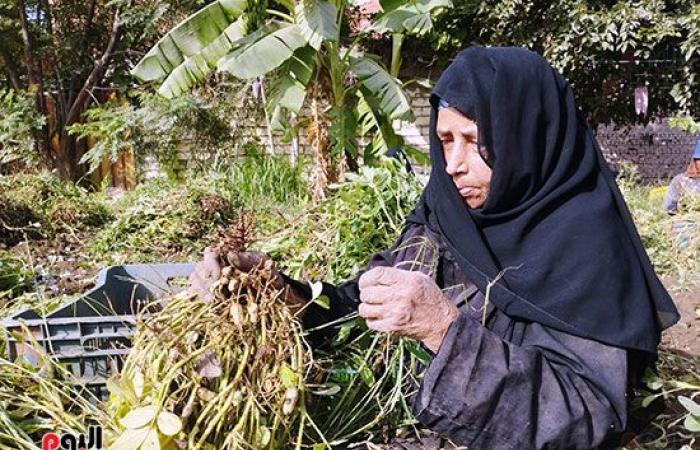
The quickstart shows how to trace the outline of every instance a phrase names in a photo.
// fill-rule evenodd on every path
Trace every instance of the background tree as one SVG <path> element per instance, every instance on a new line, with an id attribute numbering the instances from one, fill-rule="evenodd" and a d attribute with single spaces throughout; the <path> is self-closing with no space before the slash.
<path id="1" fill-rule="evenodd" d="M 86 149 L 84 142 L 68 133 L 68 128 L 84 119 L 83 114 L 90 104 L 104 100 L 109 92 L 125 87 L 130 81 L 128 71 L 158 31 L 157 27 L 165 11 L 170 9 L 172 16 L 198 2 L 166 3 L 136 0 L 55 0 L 1 0 L 0 5 L 0 63 L 6 75 L 6 85 L 16 91 L 26 91 L 34 95 L 36 112 L 46 118 L 43 127 L 35 131 L 35 147 L 45 165 L 57 169 L 63 177 L 77 181 L 85 172 L 85 166 L 78 162 Z"/>
<path id="2" fill-rule="evenodd" d="M 392 127 L 392 119 L 413 119 L 408 99 L 399 80 L 386 70 L 378 57 L 365 52 L 360 44 L 367 33 L 400 29 L 399 33 L 424 32 L 432 26 L 430 15 L 434 9 L 450 5 L 447 1 L 392 2 L 385 7 L 384 20 L 381 30 L 371 27 L 353 36 L 347 32 L 348 0 L 336 0 L 329 2 L 323 0 L 281 1 L 269 8 L 259 2 L 239 0 L 219 0 L 210 4 L 179 24 L 158 42 L 139 63 L 132 73 L 143 80 L 160 80 L 159 92 L 168 97 L 178 96 L 206 78 L 215 67 L 240 79 L 258 79 L 266 75 L 269 87 L 267 106 L 273 128 L 286 130 L 288 135 L 305 128 L 308 139 L 313 143 L 316 160 L 315 195 L 322 198 L 325 185 L 338 180 L 341 160 L 352 170 L 357 170 L 359 156 L 367 163 L 384 150 L 401 142 Z M 292 126 L 287 120 L 287 113 L 297 115 L 305 105 L 311 111 Z M 361 153 L 357 142 L 358 129 L 361 135 L 373 136 Z"/>
<path id="3" fill-rule="evenodd" d="M 552 2 L 541 0 L 456 0 L 450 14 L 441 16 L 431 36 L 432 47 L 445 59 L 467 44 L 524 46 L 544 55 L 550 63 L 563 72 L 574 88 L 579 102 L 592 124 L 615 122 L 619 124 L 639 123 L 675 115 L 697 119 L 700 115 L 700 77 L 700 5 L 694 0 L 657 0 L 613 1 L 567 0 Z M 649 105 L 647 115 L 637 116 L 634 107 L 634 88 L 646 86 L 649 92 Z"/>

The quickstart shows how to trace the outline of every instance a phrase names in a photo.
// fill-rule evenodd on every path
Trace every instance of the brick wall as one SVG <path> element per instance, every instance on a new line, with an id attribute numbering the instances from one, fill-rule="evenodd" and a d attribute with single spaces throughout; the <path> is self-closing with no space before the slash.
<path id="1" fill-rule="evenodd" d="M 634 164 L 637 168 L 640 176 L 646 181 L 650 182 L 661 179 L 665 180 L 686 169 L 692 155 L 697 140 L 700 136 L 669 128 L 665 121 L 644 126 L 625 127 L 617 129 L 611 126 L 598 126 L 597 137 L 604 155 L 614 169 L 620 161 Z"/>
<path id="2" fill-rule="evenodd" d="M 684 170 L 688 163 L 696 142 L 700 136 L 669 129 L 665 121 L 644 126 L 625 127 L 617 129 L 613 126 L 599 126 L 596 133 L 604 155 L 615 171 L 620 162 L 632 163 L 636 166 L 641 177 L 646 181 L 650 182 L 661 179 L 667 179 Z M 428 136 L 430 109 L 428 99 L 430 94 L 422 90 L 410 90 L 409 96 L 416 119 L 414 123 L 395 121 L 394 128 L 402 136 L 408 144 L 427 151 L 429 147 Z M 275 153 L 289 155 L 293 153 L 310 155 L 312 151 L 302 136 L 297 142 L 297 148 L 294 152 L 293 143 L 281 143 L 281 135 L 275 135 L 273 140 L 275 144 Z M 265 146 L 269 141 L 264 121 L 259 119 L 254 123 L 243 125 L 249 134 L 257 136 Z"/>

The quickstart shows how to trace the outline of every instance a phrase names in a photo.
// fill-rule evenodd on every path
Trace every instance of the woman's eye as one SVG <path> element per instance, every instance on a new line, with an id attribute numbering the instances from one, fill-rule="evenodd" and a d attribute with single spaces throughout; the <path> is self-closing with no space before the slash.
<path id="1" fill-rule="evenodd" d="M 484 161 L 488 161 L 489 159 L 489 154 L 488 150 L 486 146 L 482 144 L 477 144 L 478 151 L 481 157 Z"/>

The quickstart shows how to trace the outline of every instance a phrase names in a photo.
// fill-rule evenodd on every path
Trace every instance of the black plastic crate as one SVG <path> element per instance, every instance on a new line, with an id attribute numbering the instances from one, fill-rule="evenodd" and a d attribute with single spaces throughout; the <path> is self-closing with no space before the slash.
<path id="1" fill-rule="evenodd" d="M 106 267 L 99 272 L 94 288 L 78 299 L 64 305 L 43 317 L 31 310 L 24 310 L 2 321 L 7 343 L 8 358 L 13 361 L 19 356 L 31 355 L 31 349 L 25 349 L 13 334 L 24 334 L 22 325 L 26 326 L 46 354 L 53 357 L 76 377 L 78 383 L 104 399 L 107 394 L 105 385 L 108 378 L 120 370 L 130 347 L 130 341 L 135 329 L 135 319 L 140 307 L 147 302 L 182 290 L 186 284 L 186 280 L 194 268 L 192 263 L 177 264 L 138 264 Z"/>

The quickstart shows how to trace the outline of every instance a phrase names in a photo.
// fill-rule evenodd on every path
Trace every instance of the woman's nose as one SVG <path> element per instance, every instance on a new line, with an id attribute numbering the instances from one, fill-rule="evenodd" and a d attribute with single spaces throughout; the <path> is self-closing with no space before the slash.
<path id="1" fill-rule="evenodd" d="M 467 167 L 465 154 L 464 150 L 459 143 L 455 142 L 451 151 L 446 153 L 446 171 L 450 176 L 454 176 L 457 174 L 467 172 Z"/>

